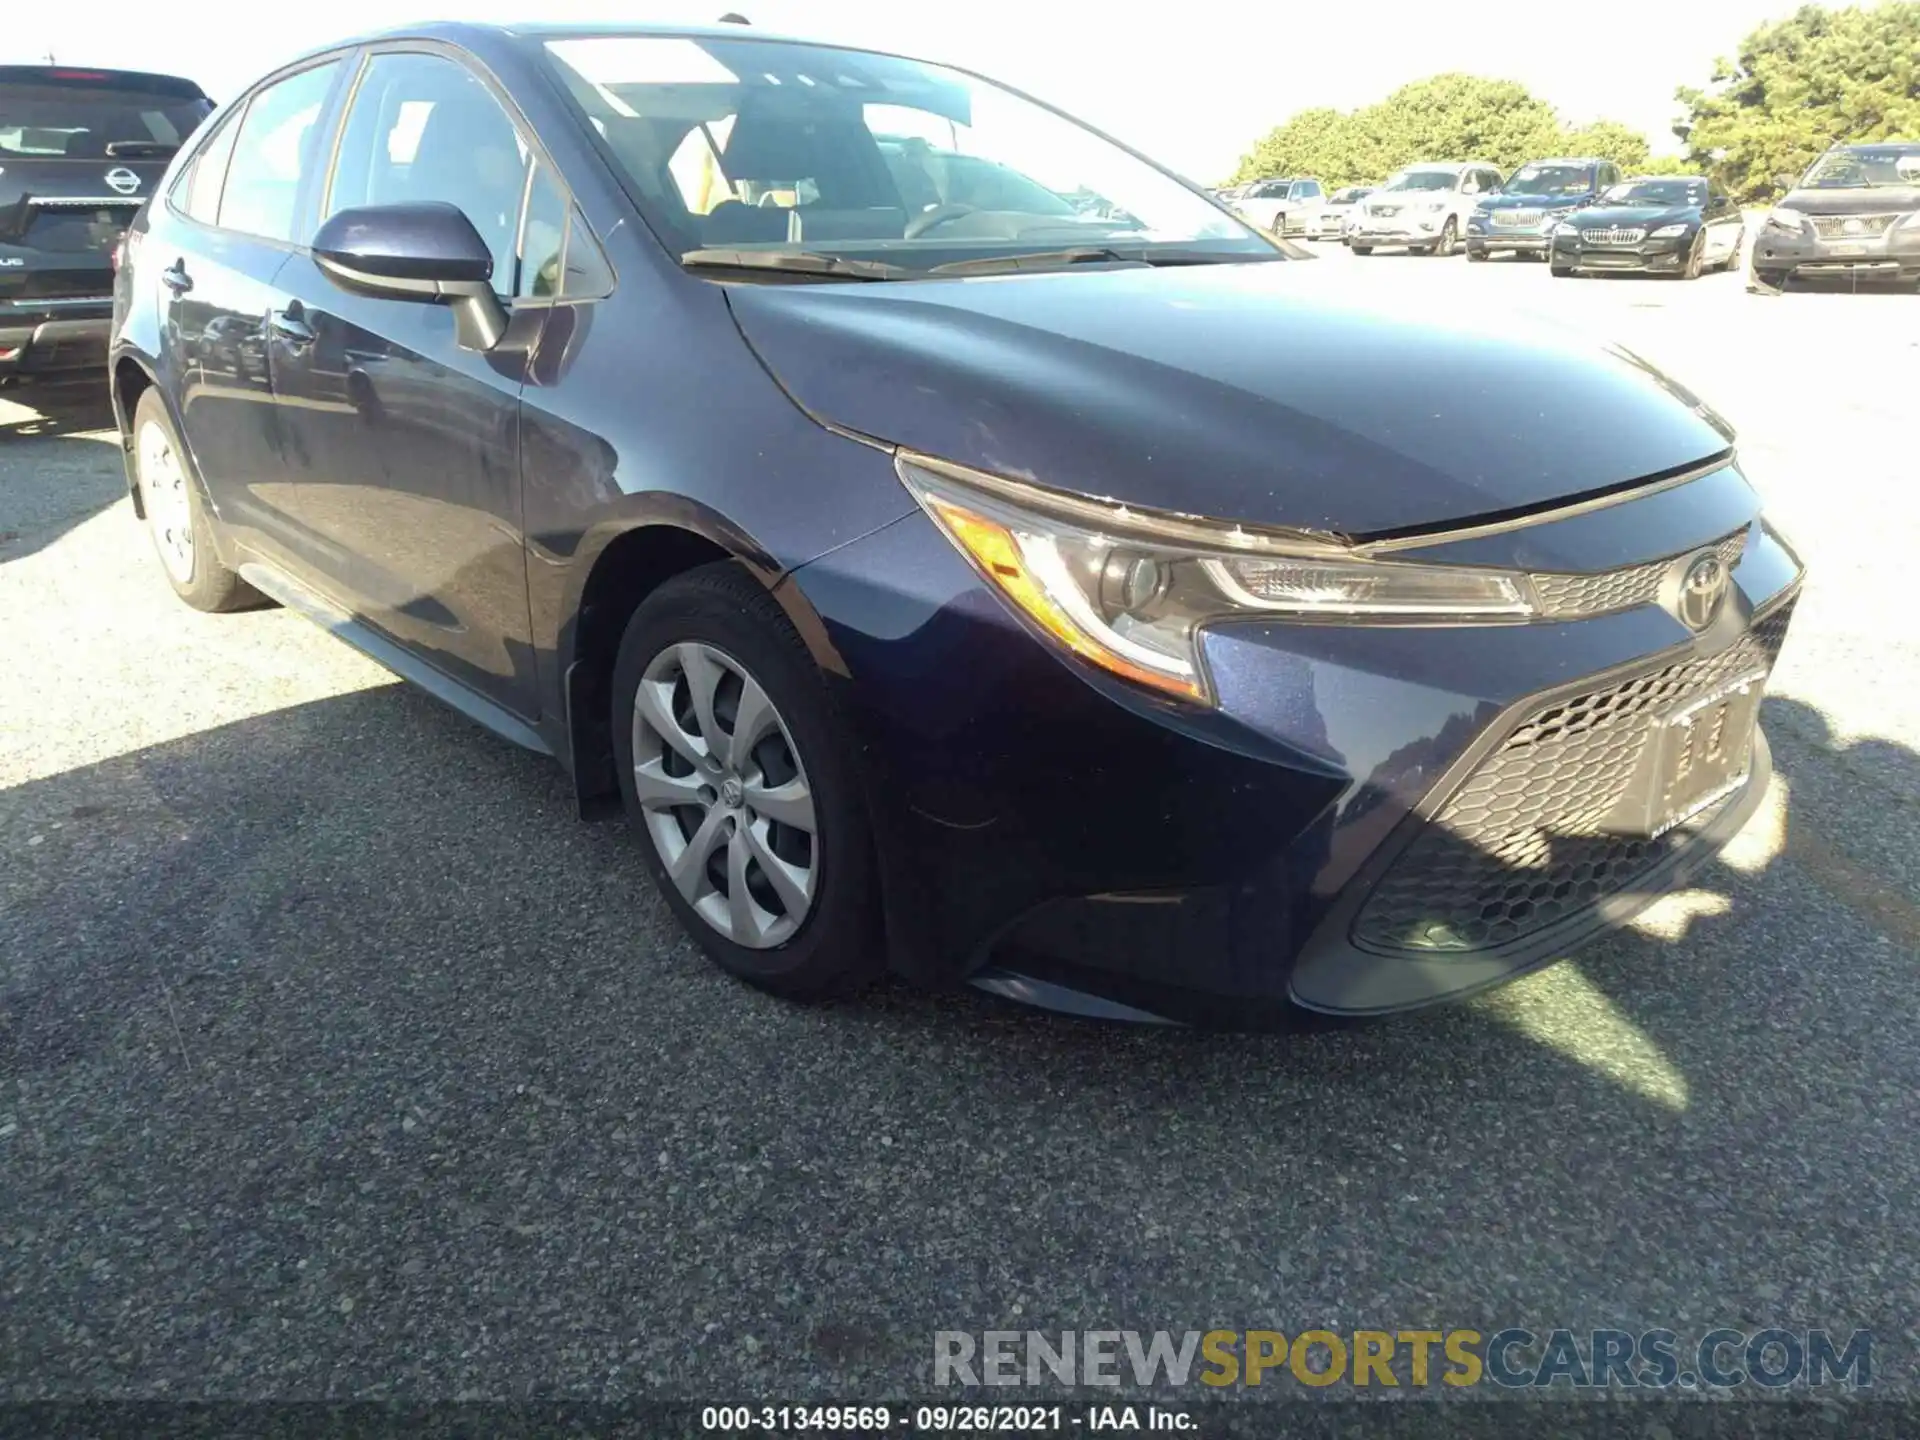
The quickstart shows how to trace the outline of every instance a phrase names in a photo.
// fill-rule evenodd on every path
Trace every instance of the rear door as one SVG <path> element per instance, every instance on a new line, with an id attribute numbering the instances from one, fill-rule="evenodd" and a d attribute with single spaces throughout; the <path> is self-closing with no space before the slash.
<path id="1" fill-rule="evenodd" d="M 159 276 L 165 335 L 184 378 L 179 409 L 185 440 L 221 519 L 242 543 L 284 562 L 306 550 L 294 518 L 293 490 L 280 441 L 266 352 L 268 317 L 286 304 L 274 281 L 288 261 L 302 196 L 321 169 L 319 143 L 344 64 L 335 57 L 276 78 L 224 121 L 169 193 L 165 223 L 153 227 L 142 242 L 141 267 Z"/>
<path id="2" fill-rule="evenodd" d="M 331 281 L 303 249 L 284 270 L 269 352 L 287 454 L 298 478 L 300 522 L 313 539 L 317 582 L 327 595 L 452 677 L 525 718 L 537 715 L 523 543 L 520 468 L 520 393 L 525 362 L 546 310 L 519 305 L 506 343 L 485 355 L 459 347 L 449 307 L 350 292 Z M 566 213 L 526 206 L 536 153 L 491 88 L 450 52 L 394 47 L 368 55 L 342 122 L 334 166 L 314 224 L 343 209 L 438 200 L 458 206 L 494 252 L 494 287 L 505 305 L 536 293 L 542 266 L 557 261 Z M 524 208 L 528 263 L 519 262 Z"/>
<path id="3" fill-rule="evenodd" d="M 0 329 L 26 328 L 64 320 L 107 317 L 113 291 L 112 253 L 129 222 L 150 195 L 172 157 L 212 109 L 197 85 L 157 75 L 50 67 L 0 67 Z M 40 354 L 35 363 L 56 366 L 60 357 Z M 89 341 L 104 360 L 104 344 L 97 333 Z"/>

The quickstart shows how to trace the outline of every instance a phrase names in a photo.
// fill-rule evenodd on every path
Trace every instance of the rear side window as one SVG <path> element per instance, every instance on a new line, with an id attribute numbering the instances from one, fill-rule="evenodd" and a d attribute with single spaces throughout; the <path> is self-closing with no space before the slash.
<path id="1" fill-rule="evenodd" d="M 187 171 L 175 185 L 171 195 L 175 206 L 191 218 L 203 224 L 212 225 L 217 223 L 221 192 L 239 128 L 237 121 L 229 119 L 193 159 Z"/>
<path id="2" fill-rule="evenodd" d="M 219 226 L 276 241 L 291 241 L 302 180 L 316 172 L 319 138 L 319 119 L 340 64 L 335 60 L 292 75 L 255 94 L 237 131 L 218 208 Z"/>
<path id="3" fill-rule="evenodd" d="M 326 215 L 361 206 L 435 201 L 453 204 L 462 210 L 494 256 L 493 285 L 503 295 L 516 291 L 515 242 L 531 154 L 505 110 L 476 76 L 449 58 L 425 53 L 397 52 L 377 54 L 366 65 L 348 114 L 325 209 Z"/>
<path id="4" fill-rule="evenodd" d="M 9 84 L 0 90 L 0 159 L 65 159 L 164 158 L 178 150 L 212 109 L 209 101 L 108 83 L 60 83 L 51 76 L 45 84 Z"/>

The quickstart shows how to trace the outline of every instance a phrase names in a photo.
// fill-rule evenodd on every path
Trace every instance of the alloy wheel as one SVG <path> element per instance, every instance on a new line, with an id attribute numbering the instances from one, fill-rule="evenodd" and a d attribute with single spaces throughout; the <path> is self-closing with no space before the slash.
<path id="1" fill-rule="evenodd" d="M 140 429 L 137 446 L 138 473 L 147 521 L 164 567 L 179 585 L 191 583 L 194 571 L 193 521 L 186 473 L 164 428 L 150 421 Z"/>
<path id="2" fill-rule="evenodd" d="M 813 794 L 791 732 L 763 687 L 741 662 L 711 645 L 688 641 L 666 647 L 650 660 L 638 685 L 633 709 L 632 746 L 635 796 L 669 881 L 689 906 L 719 934 L 744 947 L 763 950 L 791 940 L 808 916 L 818 889 L 819 851 Z"/>

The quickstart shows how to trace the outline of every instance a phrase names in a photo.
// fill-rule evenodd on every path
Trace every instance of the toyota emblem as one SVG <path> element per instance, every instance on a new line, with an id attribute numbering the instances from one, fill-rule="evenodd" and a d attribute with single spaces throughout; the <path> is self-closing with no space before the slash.
<path id="1" fill-rule="evenodd" d="M 1687 564 L 1679 584 L 1675 607 L 1679 619 L 1693 631 L 1702 631 L 1710 626 L 1718 614 L 1728 588 L 1729 574 L 1726 564 L 1717 553 L 1707 552 L 1696 557 Z"/>
<path id="2" fill-rule="evenodd" d="M 119 194 L 130 195 L 140 188 L 141 181 L 138 174 L 124 167 L 117 167 L 106 172 L 104 179 L 106 184 Z"/>

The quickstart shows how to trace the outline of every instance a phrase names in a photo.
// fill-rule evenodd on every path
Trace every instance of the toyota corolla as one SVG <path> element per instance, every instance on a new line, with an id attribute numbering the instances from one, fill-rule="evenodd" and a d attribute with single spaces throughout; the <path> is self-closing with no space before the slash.
<path id="1" fill-rule="evenodd" d="M 837 992 L 882 970 L 1093 1013 L 1174 1019 L 1395 1012 L 1470 992 L 1553 959 L 1672 887 L 1743 825 L 1770 773 L 1757 707 L 1802 579 L 1713 410 L 1641 360 L 1545 329 L 1375 303 L 1287 256 L 1197 189 L 1054 110 L 962 70 L 732 28 L 595 30 L 442 25 L 323 50 L 260 80 L 208 121 L 127 238 L 116 302 L 111 375 L 134 500 L 174 591 L 206 611 L 284 602 L 504 736 L 563 765 L 585 816 L 626 813 L 642 860 L 688 931 L 728 972 L 791 997 Z M 955 191 L 954 155 L 982 160 L 1008 183 Z"/>

